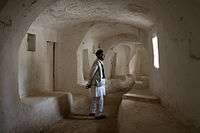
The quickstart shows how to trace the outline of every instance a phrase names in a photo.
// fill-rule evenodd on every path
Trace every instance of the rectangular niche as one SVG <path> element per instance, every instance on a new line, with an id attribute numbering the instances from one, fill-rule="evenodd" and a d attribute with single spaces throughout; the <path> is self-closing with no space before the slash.
<path id="1" fill-rule="evenodd" d="M 36 51 L 36 34 L 33 34 L 27 33 L 27 51 Z"/>

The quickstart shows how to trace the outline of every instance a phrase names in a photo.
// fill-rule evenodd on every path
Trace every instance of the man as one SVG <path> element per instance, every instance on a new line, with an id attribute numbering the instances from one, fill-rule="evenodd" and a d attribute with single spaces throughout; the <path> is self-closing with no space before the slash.
<path id="1" fill-rule="evenodd" d="M 104 108 L 104 96 L 106 95 L 105 90 L 105 74 L 104 69 L 103 62 L 105 55 L 104 57 L 103 51 L 102 49 L 98 49 L 96 53 L 97 58 L 94 62 L 90 72 L 90 76 L 87 86 L 86 84 L 86 88 L 90 88 L 91 100 L 90 111 L 89 116 L 95 116 L 96 119 L 101 119 L 107 117 L 103 114 Z"/>

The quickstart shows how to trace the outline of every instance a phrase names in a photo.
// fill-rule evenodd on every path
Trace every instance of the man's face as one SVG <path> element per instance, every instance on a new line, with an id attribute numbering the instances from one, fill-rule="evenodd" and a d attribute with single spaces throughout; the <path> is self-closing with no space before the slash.
<path id="1" fill-rule="evenodd" d="M 103 61 L 105 57 L 106 56 L 102 53 L 100 54 L 99 54 L 98 58 Z"/>

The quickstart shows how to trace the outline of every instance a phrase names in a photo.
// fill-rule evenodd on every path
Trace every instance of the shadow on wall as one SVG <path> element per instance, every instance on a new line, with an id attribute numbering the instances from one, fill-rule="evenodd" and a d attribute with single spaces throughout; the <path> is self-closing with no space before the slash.
<path id="1" fill-rule="evenodd" d="M 2 9 L 6 4 L 8 0 L 1 0 L 0 3 L 0 13 Z M 0 23 L 3 23 L 1 22 L 0 22 Z M 0 20 L 1 21 L 3 20 Z"/>
<path id="2" fill-rule="evenodd" d="M 71 93 L 66 93 L 68 94 L 62 95 L 56 99 L 59 99 L 57 100 L 60 114 L 62 118 L 67 118 L 67 117 L 71 112 L 72 108 L 71 110 L 73 102 L 73 98 Z"/>

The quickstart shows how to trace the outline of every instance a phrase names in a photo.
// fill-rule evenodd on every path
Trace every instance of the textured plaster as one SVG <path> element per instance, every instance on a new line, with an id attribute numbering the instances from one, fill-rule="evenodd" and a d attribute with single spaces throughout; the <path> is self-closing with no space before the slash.
<path id="1" fill-rule="evenodd" d="M 113 48 L 113 50 L 116 54 L 117 52 L 116 59 L 116 64 L 115 71 L 115 75 L 124 75 L 129 74 L 129 64 L 128 66 L 130 59 L 129 61 L 130 57 L 130 49 L 131 51 L 130 47 L 127 46 L 122 44 L 119 44 L 119 45 Z"/>
<path id="2" fill-rule="evenodd" d="M 13 132 L 15 129 L 18 130 L 20 129 L 19 123 L 21 123 L 24 127 L 26 122 L 30 124 L 30 125 L 34 126 L 35 122 L 33 122 L 30 118 L 20 122 L 22 114 L 26 119 L 26 108 L 20 101 L 18 90 L 18 50 L 21 42 L 26 33 L 26 32 L 30 25 L 43 9 L 54 1 L 50 0 L 46 1 L 40 0 L 36 3 L 32 5 L 30 1 L 8 1 L 6 5 L 0 12 L 0 18 L 7 22 L 9 17 L 12 23 L 9 25 L 0 24 L 0 58 L 1 56 L 0 65 L 0 89 L 1 87 L 0 94 L 1 95 L 0 102 L 0 108 L 1 112 L 0 117 L 1 121 L 0 128 L 0 132 Z M 25 7 L 22 7 L 22 4 L 25 4 Z M 19 111 L 20 113 L 21 115 L 19 115 Z M 38 118 L 40 117 L 35 117 Z"/>
<path id="3" fill-rule="evenodd" d="M 35 34 L 36 36 L 36 51 L 32 52 L 33 51 L 27 51 L 27 34 L 22 41 L 22 44 L 20 45 L 19 54 L 19 65 L 18 69 L 19 74 L 18 79 L 19 77 L 19 92 L 21 97 L 23 96 L 27 96 L 37 91 L 47 91 L 47 90 L 51 91 L 53 90 L 52 85 L 53 81 L 52 77 L 53 77 L 52 73 L 53 73 L 52 65 L 53 53 L 52 55 L 53 49 L 52 45 L 47 45 L 47 41 L 56 42 L 57 42 L 57 32 L 53 30 L 45 28 L 45 29 L 41 27 L 35 27 L 31 26 L 27 32 L 28 33 Z"/>
<path id="4" fill-rule="evenodd" d="M 199 114 L 200 110 L 199 105 L 200 105 L 198 93 L 199 94 L 198 89 L 200 85 L 198 80 L 199 68 L 200 63 L 198 59 L 193 58 L 191 55 L 192 52 L 197 58 L 199 49 L 198 47 L 199 37 L 197 37 L 200 30 L 196 27 L 200 20 L 198 16 L 197 9 L 196 5 L 192 1 L 189 3 L 185 1 L 177 1 L 168 1 L 166 4 L 165 2 L 161 4 L 163 8 L 169 10 L 158 13 L 155 13 L 155 15 L 161 14 L 160 21 L 155 29 L 152 30 L 151 35 L 154 33 L 157 33 L 159 38 L 160 64 L 160 69 L 158 70 L 152 68 L 152 77 L 149 78 L 152 79 L 151 87 L 156 95 L 160 96 L 164 105 L 174 112 L 179 119 L 181 119 L 185 122 L 189 124 L 193 124 L 199 127 Z M 148 42 L 151 46 L 151 37 Z M 186 10 L 190 10 L 190 12 L 185 12 Z M 191 50 L 191 48 L 195 48 L 195 50 Z"/>
<path id="5" fill-rule="evenodd" d="M 129 24 L 133 24 L 137 25 L 141 27 L 148 27 L 153 25 L 153 21 L 150 19 L 150 15 L 149 11 L 153 2 L 143 1 L 145 0 L 131 1 L 118 0 L 112 1 L 107 1 L 97 0 L 93 1 L 71 0 L 60 0 L 51 6 L 42 13 L 37 19 L 35 23 L 42 25 L 48 25 L 52 27 L 59 28 L 61 28 L 69 24 L 76 24 L 82 22 L 92 21 L 96 21 L 113 22 L 117 22 Z"/>

